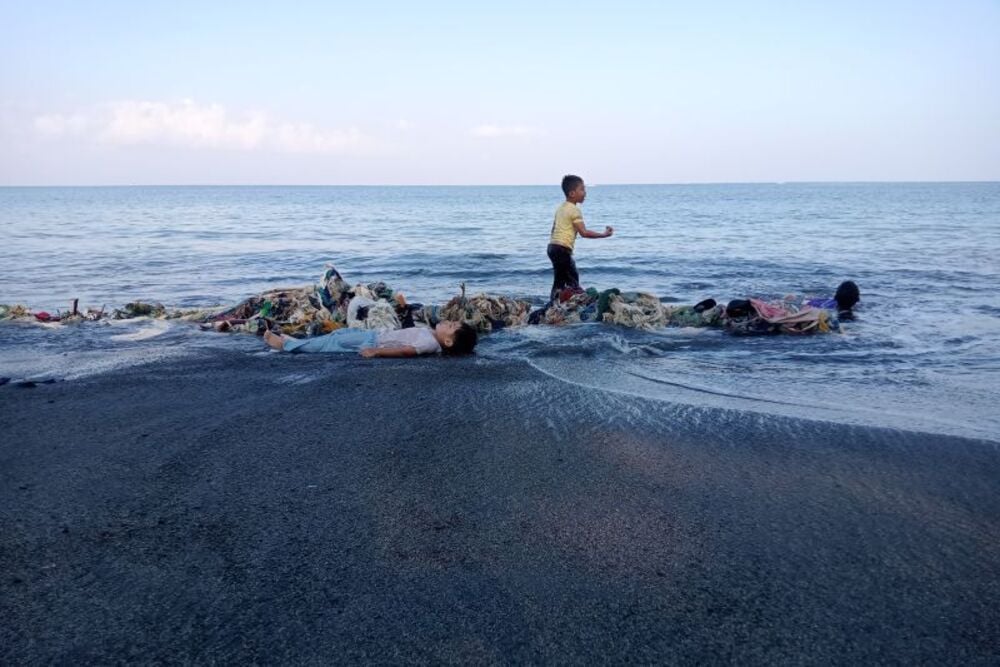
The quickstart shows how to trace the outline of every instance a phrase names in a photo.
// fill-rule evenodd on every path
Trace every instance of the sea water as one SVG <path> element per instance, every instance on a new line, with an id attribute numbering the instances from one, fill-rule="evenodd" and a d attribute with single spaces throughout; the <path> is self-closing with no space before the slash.
<path id="1" fill-rule="evenodd" d="M 1000 183 L 839 184 L 591 185 L 582 210 L 590 228 L 615 227 L 613 238 L 577 241 L 576 259 L 584 286 L 649 291 L 672 303 L 793 294 L 829 296 L 843 279 L 856 280 L 863 296 L 856 318 L 838 335 L 738 337 L 714 330 L 678 329 L 644 332 L 596 324 L 507 330 L 484 338 L 480 358 L 522 360 L 563 381 L 623 394 L 747 412 L 756 418 L 785 415 L 1000 440 Z M 74 297 L 85 307 L 114 307 L 139 299 L 183 308 L 231 304 L 264 289 L 313 283 L 330 262 L 351 282 L 384 281 L 419 303 L 443 303 L 461 289 L 507 294 L 543 304 L 552 280 L 545 249 L 554 211 L 563 198 L 557 187 L 186 187 L 0 188 L 0 303 L 24 303 L 36 310 L 66 310 Z M 257 339 L 205 333 L 190 325 L 144 322 L 70 327 L 0 326 L 0 376 L 72 376 L 222 346 L 259 350 Z"/>

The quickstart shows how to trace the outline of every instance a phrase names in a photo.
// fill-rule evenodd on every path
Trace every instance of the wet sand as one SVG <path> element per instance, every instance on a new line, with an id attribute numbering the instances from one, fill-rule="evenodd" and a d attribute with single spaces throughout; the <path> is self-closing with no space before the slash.
<path id="1" fill-rule="evenodd" d="M 689 408 L 576 387 L 538 373 L 525 364 L 481 359 L 390 361 L 223 353 L 31 388 L 0 386 L 0 664 L 142 662 L 173 663 L 498 662 L 983 663 L 1000 660 L 1000 453 L 995 443 Z"/>

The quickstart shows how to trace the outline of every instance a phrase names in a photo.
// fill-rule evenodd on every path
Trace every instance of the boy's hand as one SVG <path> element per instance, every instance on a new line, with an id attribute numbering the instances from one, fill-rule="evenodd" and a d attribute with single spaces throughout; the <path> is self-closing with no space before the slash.
<path id="1" fill-rule="evenodd" d="M 613 235 L 614 231 L 613 227 L 609 226 L 606 226 L 604 235 L 605 237 L 609 237 Z"/>
<path id="2" fill-rule="evenodd" d="M 364 358 L 368 359 L 369 358 L 373 358 L 377 356 L 377 348 L 364 348 L 360 350 L 360 355 Z"/>

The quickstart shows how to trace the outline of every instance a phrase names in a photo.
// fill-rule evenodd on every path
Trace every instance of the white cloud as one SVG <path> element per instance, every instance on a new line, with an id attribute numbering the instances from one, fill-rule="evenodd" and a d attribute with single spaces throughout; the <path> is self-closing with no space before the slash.
<path id="1" fill-rule="evenodd" d="M 377 142 L 356 128 L 351 128 L 344 130 L 322 130 L 305 123 L 281 123 L 271 129 L 273 146 L 280 151 L 291 153 L 313 153 L 317 154 L 362 153 L 372 152 L 378 148 Z"/>
<path id="2" fill-rule="evenodd" d="M 84 136 L 100 142 L 121 145 L 161 144 L 197 148 L 244 150 L 269 150 L 287 153 L 350 154 L 378 152 L 381 147 L 378 142 L 356 128 L 338 129 L 320 128 L 307 123 L 278 121 L 259 111 L 230 114 L 224 106 L 217 104 L 203 105 L 191 100 L 169 103 L 165 102 L 126 100 L 98 106 L 86 111 L 68 115 L 48 114 L 36 118 L 34 124 L 37 131 L 48 136 Z"/>
<path id="3" fill-rule="evenodd" d="M 515 125 L 503 126 L 491 124 L 483 124 L 475 127 L 470 130 L 470 134 L 475 137 L 484 138 L 519 137 L 539 136 L 543 134 L 541 130 L 531 127 L 519 125 Z"/>
<path id="4" fill-rule="evenodd" d="M 57 114 L 47 114 L 36 118 L 34 122 L 35 127 L 40 133 L 51 136 L 58 136 L 66 134 L 78 134 L 85 130 L 88 124 L 88 118 L 81 114 L 76 114 L 64 116 Z"/>
<path id="5" fill-rule="evenodd" d="M 400 131 L 406 131 L 414 129 L 415 125 L 411 121 L 404 119 L 398 119 L 395 124 L 395 128 Z"/>

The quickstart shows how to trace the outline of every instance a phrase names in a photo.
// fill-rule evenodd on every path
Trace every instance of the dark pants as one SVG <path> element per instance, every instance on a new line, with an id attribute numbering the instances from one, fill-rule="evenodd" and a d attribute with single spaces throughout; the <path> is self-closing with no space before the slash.
<path id="1" fill-rule="evenodd" d="M 579 288 L 579 277 L 571 250 L 558 244 L 549 244 L 547 248 L 547 254 L 553 265 L 554 279 L 551 295 L 551 299 L 557 299 L 560 291 L 566 288 Z"/>

